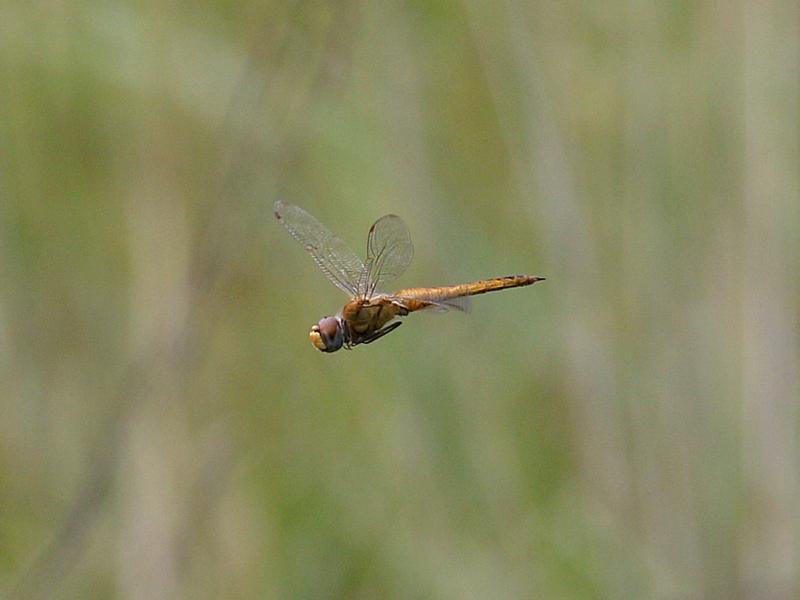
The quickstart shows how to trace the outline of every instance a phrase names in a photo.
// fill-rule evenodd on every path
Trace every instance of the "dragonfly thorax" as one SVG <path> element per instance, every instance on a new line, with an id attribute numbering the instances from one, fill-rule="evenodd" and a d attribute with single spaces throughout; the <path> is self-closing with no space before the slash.
<path id="1" fill-rule="evenodd" d="M 345 325 L 339 317 L 325 317 L 316 324 L 312 326 L 309 336 L 311 343 L 319 350 L 325 352 L 334 352 L 341 348 L 345 342 Z"/>

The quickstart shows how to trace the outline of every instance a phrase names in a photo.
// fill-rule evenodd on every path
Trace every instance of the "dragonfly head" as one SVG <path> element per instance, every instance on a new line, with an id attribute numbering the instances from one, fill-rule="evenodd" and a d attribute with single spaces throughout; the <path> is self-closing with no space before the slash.
<path id="1" fill-rule="evenodd" d="M 311 343 L 319 350 L 325 352 L 334 352 L 341 348 L 344 342 L 344 331 L 341 321 L 336 317 L 325 317 L 316 324 L 312 326 L 309 336 Z"/>

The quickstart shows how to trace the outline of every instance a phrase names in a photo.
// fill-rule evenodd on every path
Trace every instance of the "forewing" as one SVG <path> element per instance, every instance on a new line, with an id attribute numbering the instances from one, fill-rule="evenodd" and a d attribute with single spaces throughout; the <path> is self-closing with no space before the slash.
<path id="1" fill-rule="evenodd" d="M 274 205 L 275 216 L 285 226 L 289 233 L 305 247 L 321 270 L 337 287 L 350 296 L 356 296 L 359 292 L 359 283 L 363 278 L 364 264 L 355 252 L 344 242 L 331 232 L 314 217 L 299 207 L 277 201 Z"/>
<path id="2" fill-rule="evenodd" d="M 370 297 L 378 291 L 384 289 L 384 285 L 400 276 L 408 267 L 413 257 L 413 246 L 408 228 L 402 219 L 396 215 L 391 214 L 380 218 L 370 229 L 368 236 L 367 249 L 367 257 L 363 274 L 359 284 L 359 291 L 363 297 Z"/>

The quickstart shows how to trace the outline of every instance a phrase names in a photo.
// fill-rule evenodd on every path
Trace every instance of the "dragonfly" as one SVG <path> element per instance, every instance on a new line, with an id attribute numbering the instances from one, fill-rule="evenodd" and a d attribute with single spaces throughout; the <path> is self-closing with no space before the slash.
<path id="1" fill-rule="evenodd" d="M 362 260 L 348 245 L 302 208 L 278 200 L 274 205 L 274 215 L 286 228 L 292 237 L 301 243 L 323 273 L 336 286 L 350 298 L 337 315 L 324 317 L 312 326 L 309 337 L 314 347 L 325 353 L 335 352 L 342 348 L 350 349 L 358 345 L 372 343 L 398 328 L 403 323 L 398 319 L 417 311 L 431 309 L 442 311 L 452 310 L 469 311 L 469 297 L 489 292 L 531 285 L 546 278 L 528 275 L 515 275 L 485 279 L 457 285 L 409 288 L 387 293 L 386 286 L 405 272 L 413 257 L 413 247 L 408 228 L 401 218 L 393 214 L 384 215 L 370 227 L 367 238 L 366 260 Z"/>

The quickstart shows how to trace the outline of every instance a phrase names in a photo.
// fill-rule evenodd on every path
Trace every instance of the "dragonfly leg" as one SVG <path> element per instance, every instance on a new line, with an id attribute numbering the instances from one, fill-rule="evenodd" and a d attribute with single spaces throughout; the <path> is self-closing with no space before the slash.
<path id="1" fill-rule="evenodd" d="M 373 342 L 379 339 L 385 335 L 389 333 L 401 325 L 402 325 L 402 321 L 397 321 L 377 331 L 362 339 L 360 343 L 368 344 Z"/>

